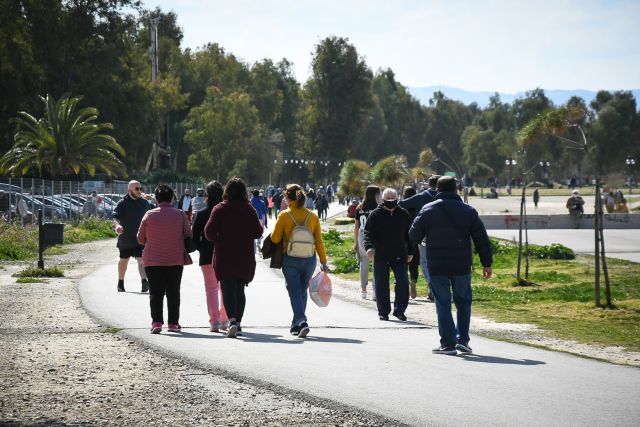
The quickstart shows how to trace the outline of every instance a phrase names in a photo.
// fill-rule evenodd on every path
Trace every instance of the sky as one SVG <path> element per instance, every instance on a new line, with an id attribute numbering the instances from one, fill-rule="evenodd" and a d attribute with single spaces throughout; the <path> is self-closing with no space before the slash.
<path id="1" fill-rule="evenodd" d="M 293 62 L 294 71 L 300 83 L 308 80 L 313 49 L 324 38 L 332 35 L 348 38 L 373 71 L 390 67 L 404 86 L 415 87 L 445 85 L 473 91 L 494 91 L 513 93 L 540 87 L 547 90 L 562 89 L 611 90 L 640 88 L 640 0 L 610 1 L 575 0 L 475 0 L 463 1 L 397 0 L 143 0 L 145 8 L 159 7 L 164 11 L 175 11 L 184 34 L 183 46 L 195 49 L 213 41 L 249 64 L 267 57 L 276 61 L 286 58 Z"/>

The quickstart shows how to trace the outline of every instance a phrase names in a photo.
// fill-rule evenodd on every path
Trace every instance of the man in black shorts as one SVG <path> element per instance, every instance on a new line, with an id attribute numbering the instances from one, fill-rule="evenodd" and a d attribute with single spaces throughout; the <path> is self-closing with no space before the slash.
<path id="1" fill-rule="evenodd" d="M 120 258 L 118 264 L 118 283 L 117 288 L 118 292 L 125 292 L 124 283 L 124 279 L 130 257 L 134 257 L 137 262 L 142 284 L 141 292 L 147 292 L 149 287 L 144 267 L 142 261 L 142 252 L 144 247 L 140 245 L 137 240 L 137 233 L 142 219 L 144 215 L 151 207 L 147 201 L 142 197 L 142 191 L 141 184 L 137 181 L 130 181 L 128 187 L 128 194 L 122 198 L 113 211 L 113 222 L 118 238 L 117 246 L 120 252 Z"/>

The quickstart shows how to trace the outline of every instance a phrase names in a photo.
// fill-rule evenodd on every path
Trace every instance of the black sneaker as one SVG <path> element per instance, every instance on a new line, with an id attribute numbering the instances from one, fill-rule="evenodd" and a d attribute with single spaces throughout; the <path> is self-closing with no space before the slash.
<path id="1" fill-rule="evenodd" d="M 299 332 L 297 336 L 300 338 L 305 338 L 308 334 L 310 330 L 310 329 L 308 326 L 307 322 L 303 322 L 299 327 L 300 328 Z"/>
<path id="2" fill-rule="evenodd" d="M 433 349 L 431 353 L 435 354 L 456 355 L 457 353 L 456 347 L 452 345 L 448 346 L 442 346 L 442 345 L 438 347 Z"/>
<path id="3" fill-rule="evenodd" d="M 428 299 L 429 302 L 434 302 L 434 297 L 432 292 L 430 291 L 427 299 Z"/>
<path id="4" fill-rule="evenodd" d="M 237 336 L 243 336 L 242 329 L 242 328 L 240 324 L 241 323 L 237 323 Z"/>
<path id="5" fill-rule="evenodd" d="M 393 314 L 394 318 L 395 317 L 401 321 L 403 321 L 403 322 L 407 320 L 407 318 L 403 313 L 395 312 Z"/>
<path id="6" fill-rule="evenodd" d="M 118 281 L 117 290 L 119 292 L 125 292 L 124 283 L 123 279 Z"/>
<path id="7" fill-rule="evenodd" d="M 379 320 L 384 321 L 388 321 L 389 319 L 388 315 L 379 315 Z"/>
<path id="8" fill-rule="evenodd" d="M 473 354 L 473 352 L 471 348 L 468 343 L 459 343 L 454 347 L 463 354 Z"/>
<path id="9" fill-rule="evenodd" d="M 290 334 L 294 336 L 298 336 L 298 335 L 300 331 L 300 326 L 294 325 L 292 325 L 290 329 Z"/>
<path id="10" fill-rule="evenodd" d="M 149 290 L 149 284 L 147 279 L 143 279 L 142 281 L 141 292 L 144 293 L 148 292 Z"/>

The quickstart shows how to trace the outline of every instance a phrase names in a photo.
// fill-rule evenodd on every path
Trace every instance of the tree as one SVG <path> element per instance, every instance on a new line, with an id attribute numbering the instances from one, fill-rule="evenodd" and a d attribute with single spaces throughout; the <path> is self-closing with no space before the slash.
<path id="1" fill-rule="evenodd" d="M 371 181 L 380 185 L 399 187 L 412 180 L 412 171 L 407 167 L 407 163 L 406 157 L 399 155 L 392 155 L 378 161 L 371 170 L 370 175 Z"/>
<path id="2" fill-rule="evenodd" d="M 349 43 L 348 39 L 332 36 L 321 41 L 316 47 L 312 63 L 312 74 L 305 88 L 305 106 L 301 118 L 307 122 L 304 126 L 305 131 L 306 153 L 314 156 L 327 158 L 335 163 L 350 156 L 354 140 L 365 120 L 367 111 L 371 105 L 371 81 L 372 75 L 363 58 L 359 56 L 354 46 Z"/>
<path id="3" fill-rule="evenodd" d="M 339 185 L 339 191 L 342 196 L 353 195 L 357 195 L 359 196 L 364 194 L 364 189 L 369 182 L 368 178 L 369 166 L 366 162 L 359 160 L 348 160 L 343 166 L 340 173 Z"/>
<path id="4" fill-rule="evenodd" d="M 273 160 L 265 143 L 267 132 L 260 122 L 257 108 L 252 105 L 250 97 L 246 92 L 238 91 L 225 95 L 217 88 L 211 87 L 203 103 L 191 110 L 183 125 L 186 130 L 185 141 L 190 145 L 191 153 L 188 159 L 188 171 L 201 176 L 216 176 L 223 181 L 237 174 L 250 182 L 265 183 Z"/>
<path id="5" fill-rule="evenodd" d="M 111 135 L 104 134 L 104 130 L 113 128 L 110 123 L 94 123 L 98 117 L 98 110 L 91 107 L 76 109 L 80 98 L 64 96 L 57 101 L 48 94 L 45 98 L 40 97 L 45 107 L 44 117 L 38 119 L 25 112 L 20 112 L 16 121 L 18 129 L 14 137 L 15 143 L 12 149 L 0 159 L 0 172 L 20 176 L 36 171 L 41 176 L 49 176 L 53 178 L 59 178 L 65 175 L 87 172 L 93 176 L 96 171 L 102 171 L 113 177 L 126 177 L 126 168 L 117 155 L 125 156 L 124 150 Z"/>
<path id="6" fill-rule="evenodd" d="M 579 107 L 568 107 L 552 108 L 537 116 L 523 127 L 518 136 L 519 142 L 524 145 L 532 145 L 546 137 L 555 137 L 567 143 L 569 147 L 589 151 L 590 145 L 580 123 L 584 118 L 585 112 Z M 601 306 L 600 299 L 600 266 L 604 274 L 605 284 L 606 307 L 612 307 L 610 285 L 606 260 L 603 227 L 603 212 L 599 178 L 596 174 L 595 185 L 595 222 L 594 226 L 595 236 L 595 279 L 594 286 L 596 306 Z M 578 138 L 572 138 L 571 129 L 576 131 Z M 596 170 L 600 170 L 598 159 L 595 158 Z M 522 203 L 524 205 L 524 191 Z"/>

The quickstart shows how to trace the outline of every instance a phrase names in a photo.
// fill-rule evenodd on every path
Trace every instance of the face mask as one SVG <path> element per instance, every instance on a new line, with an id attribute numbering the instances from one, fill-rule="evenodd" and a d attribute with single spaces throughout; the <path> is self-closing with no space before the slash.
<path id="1" fill-rule="evenodd" d="M 390 209 L 390 210 L 395 208 L 398 204 L 398 200 L 384 200 L 383 203 L 386 208 Z"/>

